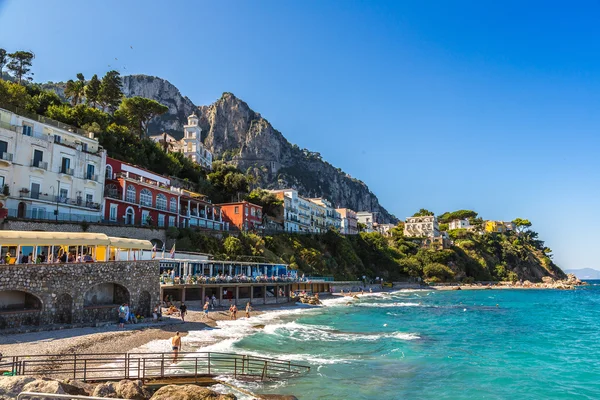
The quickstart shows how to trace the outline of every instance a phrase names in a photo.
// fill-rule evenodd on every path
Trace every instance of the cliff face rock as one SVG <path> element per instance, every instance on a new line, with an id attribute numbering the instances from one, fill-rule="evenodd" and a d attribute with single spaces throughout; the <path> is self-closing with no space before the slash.
<path id="1" fill-rule="evenodd" d="M 258 113 L 254 112 L 247 104 L 230 93 L 224 93 L 222 97 L 210 106 L 199 107 L 203 132 L 206 132 L 205 144 L 218 156 L 230 161 L 244 171 L 253 172 L 258 179 L 261 186 L 272 189 L 292 187 L 298 190 L 301 195 L 308 197 L 326 197 L 337 207 L 348 207 L 358 211 L 373 211 L 378 213 L 377 217 L 380 222 L 397 222 L 396 218 L 380 205 L 377 198 L 364 183 L 351 177 L 322 159 L 320 155 L 293 145 L 265 119 Z"/>

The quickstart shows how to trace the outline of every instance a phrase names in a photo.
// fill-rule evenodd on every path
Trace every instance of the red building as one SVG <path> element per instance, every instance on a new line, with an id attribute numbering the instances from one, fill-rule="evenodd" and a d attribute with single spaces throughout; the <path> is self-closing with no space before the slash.
<path id="1" fill-rule="evenodd" d="M 169 179 L 149 171 L 112 158 L 107 157 L 104 206 L 105 219 L 110 222 L 131 225 L 151 225 L 161 227 L 179 226 L 179 207 L 180 189 L 172 187 Z"/>
<path id="2" fill-rule="evenodd" d="M 219 204 L 223 213 L 225 220 L 242 231 L 249 231 L 258 229 L 262 224 L 262 207 L 243 200 L 242 202 Z"/>

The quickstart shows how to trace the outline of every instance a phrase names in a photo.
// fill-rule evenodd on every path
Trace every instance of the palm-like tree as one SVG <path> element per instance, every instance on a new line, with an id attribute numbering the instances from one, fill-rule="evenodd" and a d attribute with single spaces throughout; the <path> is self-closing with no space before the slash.
<path id="1" fill-rule="evenodd" d="M 81 102 L 82 102 L 85 94 L 85 79 L 82 73 L 77 73 L 77 81 L 70 80 L 67 82 L 64 93 L 66 97 L 70 99 L 73 106 L 75 106 Z"/>

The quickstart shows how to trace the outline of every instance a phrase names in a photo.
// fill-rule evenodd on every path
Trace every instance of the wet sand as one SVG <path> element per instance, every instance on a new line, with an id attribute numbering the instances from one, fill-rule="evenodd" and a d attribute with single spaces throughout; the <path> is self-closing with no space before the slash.
<path id="1" fill-rule="evenodd" d="M 204 329 L 217 326 L 217 321 L 230 319 L 228 308 L 222 308 L 210 312 L 207 320 L 203 312 L 194 308 L 189 308 L 184 324 L 179 317 L 166 317 L 165 321 L 157 323 L 127 324 L 124 329 L 120 329 L 117 324 L 101 327 L 90 327 L 38 332 L 0 335 L 0 352 L 4 357 L 16 355 L 54 355 L 76 353 L 81 354 L 88 353 L 124 353 L 138 348 L 154 340 L 166 340 L 173 336 L 175 331 L 180 331 L 182 336 L 186 336 L 188 331 Z M 275 310 L 296 307 L 294 303 L 285 303 L 269 305 L 255 305 L 250 315 L 255 316 L 270 310 Z M 245 308 L 241 305 L 237 314 L 238 318 L 245 317 Z"/>

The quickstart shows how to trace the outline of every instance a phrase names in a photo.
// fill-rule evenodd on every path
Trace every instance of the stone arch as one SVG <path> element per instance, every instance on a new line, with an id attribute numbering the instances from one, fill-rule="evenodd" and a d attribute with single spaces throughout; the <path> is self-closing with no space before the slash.
<path id="1" fill-rule="evenodd" d="M 53 322 L 57 324 L 72 324 L 73 304 L 73 300 L 72 296 L 66 293 L 64 293 L 57 297 L 54 303 L 54 310 Z"/>
<path id="2" fill-rule="evenodd" d="M 102 282 L 92 286 L 85 291 L 83 298 L 83 302 L 84 306 L 82 316 L 82 322 L 89 323 L 88 322 L 117 320 L 118 316 L 118 308 L 121 304 L 130 303 L 130 292 L 126 287 L 118 283 L 110 282 Z"/>
<path id="3" fill-rule="evenodd" d="M 137 314 L 142 315 L 140 316 L 148 317 L 152 315 L 152 309 L 151 296 L 148 291 L 141 291 L 138 301 L 136 310 Z"/>
<path id="4" fill-rule="evenodd" d="M 161 251 L 164 243 L 163 242 L 162 240 L 155 238 L 153 239 L 151 239 L 150 242 L 156 247 L 157 251 Z"/>
<path id="5" fill-rule="evenodd" d="M 35 326 L 40 324 L 41 314 L 43 307 L 43 303 L 40 298 L 33 294 L 23 290 L 2 290 L 0 293 L 0 329 L 19 327 L 23 325 L 30 326 Z"/>
<path id="6" fill-rule="evenodd" d="M 135 222 L 135 212 L 133 208 L 134 207 L 129 206 L 128 208 L 127 206 L 125 217 L 125 224 L 128 225 L 133 225 Z"/>
<path id="7" fill-rule="evenodd" d="M 92 286 L 84 293 L 84 307 L 91 307 L 104 306 L 119 305 L 130 302 L 130 292 L 126 287 L 118 283 L 110 282 L 102 282 Z"/>
<path id="8" fill-rule="evenodd" d="M 113 179 L 113 169 L 111 165 L 107 163 L 105 173 L 105 178 L 108 179 Z"/>

